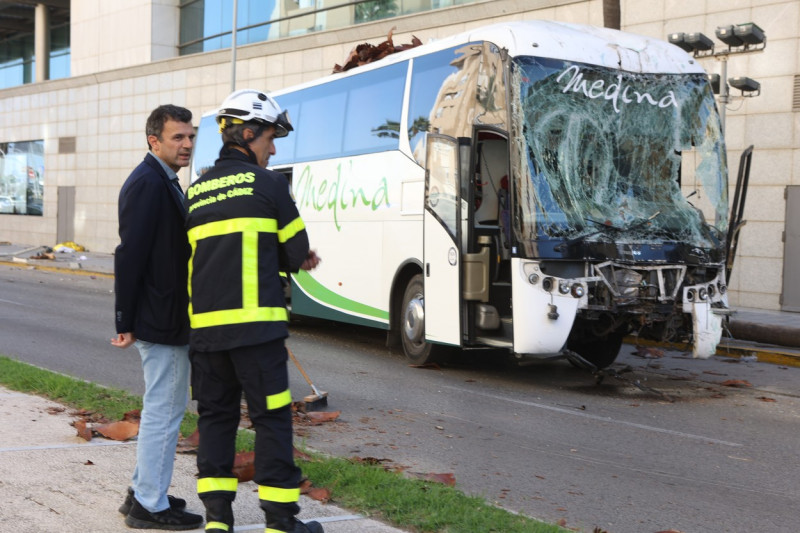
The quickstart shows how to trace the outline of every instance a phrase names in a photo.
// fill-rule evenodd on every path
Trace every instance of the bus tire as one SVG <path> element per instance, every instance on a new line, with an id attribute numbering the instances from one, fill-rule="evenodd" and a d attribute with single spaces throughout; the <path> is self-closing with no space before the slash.
<path id="1" fill-rule="evenodd" d="M 409 361 L 419 365 L 441 361 L 445 351 L 444 347 L 425 342 L 425 329 L 423 279 L 422 274 L 416 274 L 409 281 L 404 292 L 399 312 L 399 327 L 401 340 L 404 352 Z"/>
<path id="2" fill-rule="evenodd" d="M 598 335 L 592 331 L 591 326 L 578 324 L 577 320 L 567 342 L 567 348 L 576 353 L 600 369 L 610 366 L 618 356 L 627 328 L 623 326 L 602 335 Z"/>

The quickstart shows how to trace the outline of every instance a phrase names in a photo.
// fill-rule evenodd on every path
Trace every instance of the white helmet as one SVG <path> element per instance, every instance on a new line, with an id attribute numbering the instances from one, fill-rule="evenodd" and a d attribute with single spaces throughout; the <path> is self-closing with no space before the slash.
<path id="1" fill-rule="evenodd" d="M 222 106 L 216 111 L 216 120 L 220 127 L 220 131 L 224 130 L 229 124 L 239 124 L 251 121 L 274 126 L 276 130 L 276 137 L 285 137 L 293 129 L 286 110 L 281 111 L 276 101 L 271 97 L 262 92 L 251 89 L 242 89 L 232 93 L 223 101 Z"/>

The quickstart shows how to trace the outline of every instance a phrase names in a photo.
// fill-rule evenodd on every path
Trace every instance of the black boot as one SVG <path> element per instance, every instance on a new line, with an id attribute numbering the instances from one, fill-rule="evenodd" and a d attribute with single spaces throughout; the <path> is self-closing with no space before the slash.
<path id="1" fill-rule="evenodd" d="M 304 523 L 293 517 L 287 518 L 282 518 L 270 517 L 268 514 L 266 522 L 266 528 L 288 533 L 324 533 L 323 527 L 317 521 L 312 521 Z"/>
<path id="2" fill-rule="evenodd" d="M 220 533 L 224 532 L 233 533 L 234 518 L 231 505 L 232 502 L 223 498 L 214 498 L 206 497 L 201 499 L 206 509 L 206 533 Z"/>

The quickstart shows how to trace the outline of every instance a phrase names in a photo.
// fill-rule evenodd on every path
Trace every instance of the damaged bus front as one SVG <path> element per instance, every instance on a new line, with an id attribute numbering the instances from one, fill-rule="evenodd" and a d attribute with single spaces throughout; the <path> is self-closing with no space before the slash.
<path id="1" fill-rule="evenodd" d="M 639 50 L 618 42 L 605 48 L 617 53 L 618 65 L 520 54 L 510 59 L 512 200 L 510 221 L 514 247 L 511 260 L 514 352 L 543 353 L 541 330 L 549 330 L 551 346 L 566 340 L 567 354 L 602 368 L 614 362 L 625 334 L 660 340 L 691 340 L 695 358 L 712 356 L 721 337 L 721 321 L 727 308 L 724 247 L 728 216 L 726 157 L 718 112 L 706 75 L 682 51 L 651 41 Z M 520 327 L 532 317 L 543 327 Z"/>

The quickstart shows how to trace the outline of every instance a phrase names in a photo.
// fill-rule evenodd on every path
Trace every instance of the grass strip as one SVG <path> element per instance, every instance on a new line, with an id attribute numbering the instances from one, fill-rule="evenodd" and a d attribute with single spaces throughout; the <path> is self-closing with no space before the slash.
<path id="1" fill-rule="evenodd" d="M 351 462 L 345 459 L 328 457 L 309 452 L 312 460 L 298 460 L 298 464 L 315 486 L 330 489 L 336 504 L 358 513 L 391 523 L 401 528 L 422 533 L 472 533 L 476 532 L 519 533 L 556 533 L 566 531 L 557 526 L 544 523 L 491 506 L 482 499 L 468 496 L 454 488 L 439 483 L 407 478 L 398 473 L 388 471 L 379 466 Z M 0 385 L 21 392 L 41 396 L 75 409 L 82 409 L 98 413 L 111 420 L 119 420 L 128 410 L 141 409 L 142 401 L 140 397 L 118 389 L 105 387 L 0 356 Z M 237 441 L 237 451 L 253 450 L 254 437 L 251 431 L 242 430 Z M 184 436 L 191 434 L 196 427 L 197 417 L 195 413 L 187 412 L 181 430 Z"/>

